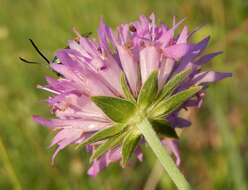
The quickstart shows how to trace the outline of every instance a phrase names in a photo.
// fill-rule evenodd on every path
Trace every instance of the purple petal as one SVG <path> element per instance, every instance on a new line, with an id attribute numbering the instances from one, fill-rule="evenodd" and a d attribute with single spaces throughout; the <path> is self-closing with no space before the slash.
<path id="1" fill-rule="evenodd" d="M 205 55 L 206 56 L 203 56 L 194 62 L 195 65 L 202 65 L 208 62 L 212 59 L 218 55 L 222 54 L 224 52 L 219 51 L 221 52 L 217 52 Z"/>
<path id="2" fill-rule="evenodd" d="M 83 132 L 83 130 L 81 129 L 63 129 L 59 131 L 53 139 L 51 145 L 50 143 L 49 147 L 55 146 L 53 145 L 58 144 L 60 143 L 60 145 L 63 145 L 59 142 L 61 142 L 65 139 L 68 138 L 66 139 L 73 137 L 77 137 L 74 139 L 78 139 L 78 137 L 80 137 Z"/>
<path id="3" fill-rule="evenodd" d="M 157 70 L 159 65 L 161 55 L 157 49 L 153 46 L 149 46 L 140 51 L 140 68 L 141 72 L 142 84 L 143 84 L 151 73 L 152 72 L 155 70 Z"/>
<path id="4" fill-rule="evenodd" d="M 168 30 L 163 30 L 163 34 L 159 40 L 159 43 L 160 41 L 162 47 L 164 47 L 168 46 L 169 42 L 173 39 L 174 33 L 175 31 L 178 27 L 185 19 L 183 19 L 176 24 L 171 29 L 167 31 Z M 162 28 L 165 29 L 167 28 Z"/>
<path id="5" fill-rule="evenodd" d="M 118 148 L 116 148 L 112 150 L 109 151 L 107 159 L 108 164 L 110 164 L 110 163 L 118 161 L 121 157 L 121 150 L 119 146 Z"/>
<path id="6" fill-rule="evenodd" d="M 120 148 L 116 148 L 116 149 L 108 151 L 107 153 L 102 156 L 97 160 L 94 160 L 93 164 L 92 165 L 89 169 L 88 171 L 88 175 L 95 177 L 99 172 L 110 164 L 110 163 L 118 161 L 121 157 L 121 153 Z"/>
<path id="7" fill-rule="evenodd" d="M 188 44 L 175 44 L 177 45 L 173 45 L 168 47 L 164 49 L 164 55 L 168 57 L 168 58 L 172 58 L 173 59 L 178 60 L 188 53 L 188 50 L 189 52 L 191 46 Z"/>
<path id="8" fill-rule="evenodd" d="M 163 59 L 161 62 L 159 69 L 159 75 L 158 79 L 159 89 L 161 89 L 163 85 L 164 85 L 168 78 L 171 74 L 175 65 L 175 60 L 171 59 L 167 58 L 169 59 Z"/>
<path id="9" fill-rule="evenodd" d="M 172 127 L 178 128 L 182 128 L 189 127 L 191 124 L 191 122 L 183 118 L 179 117 L 175 116 L 177 117 L 174 117 L 168 118 L 168 121 L 174 126 Z"/>
<path id="10" fill-rule="evenodd" d="M 161 142 L 167 147 L 169 151 L 173 153 L 176 159 L 176 165 L 177 165 L 179 166 L 181 161 L 180 156 L 178 145 L 178 141 L 176 140 L 170 140 L 166 139 Z"/>
<path id="11" fill-rule="evenodd" d="M 108 39 L 111 40 L 111 29 L 107 26 L 103 20 L 103 18 L 101 18 L 99 27 L 98 32 L 99 37 L 101 45 L 102 45 L 102 48 L 103 46 L 106 50 L 109 49 L 108 46 L 108 41 L 107 41 Z"/>
<path id="12" fill-rule="evenodd" d="M 117 46 L 118 52 L 118 53 L 120 57 L 121 64 L 127 78 L 129 84 L 134 95 L 137 95 L 138 86 L 139 82 L 138 77 L 138 66 L 137 62 L 135 62 L 131 52 L 127 49 L 121 46 Z"/>
<path id="13" fill-rule="evenodd" d="M 183 43 L 187 43 L 188 33 L 188 28 L 189 27 L 185 26 L 182 31 L 178 38 L 176 43 L 179 44 Z"/>
<path id="14" fill-rule="evenodd" d="M 192 59 L 200 54 L 206 47 L 209 41 L 210 37 L 208 36 L 198 43 L 193 45 L 190 45 L 189 51 L 185 55 L 181 60 L 179 65 L 178 66 L 175 71 L 175 73 L 181 72 L 183 70 L 187 68 L 189 68 L 193 66 Z"/>
<path id="15" fill-rule="evenodd" d="M 74 143 L 76 141 L 80 138 L 83 133 L 83 130 L 79 129 L 64 129 L 59 132 L 58 133 L 55 137 L 50 147 L 56 144 L 58 144 L 58 147 L 54 153 L 52 157 L 52 165 L 54 162 L 54 160 L 56 156 L 59 152 L 59 151 L 63 149 L 67 146 Z"/>
<path id="16" fill-rule="evenodd" d="M 201 107 L 203 102 L 203 98 L 205 97 L 205 92 L 201 91 L 197 93 L 194 99 L 190 99 L 185 102 L 184 105 L 186 107 L 196 107 L 200 108 Z"/>
<path id="17" fill-rule="evenodd" d="M 193 46 L 192 50 L 193 54 L 197 55 L 201 53 L 202 51 L 203 53 L 203 51 L 207 46 L 209 42 L 210 38 L 210 36 L 208 36 L 202 40 L 198 43 Z"/>
<path id="18" fill-rule="evenodd" d="M 86 74 L 91 70 L 94 71 L 91 75 L 95 75 L 99 74 L 99 76 L 94 78 L 98 78 L 103 81 L 103 82 L 115 95 L 120 96 L 122 93 L 121 87 L 119 81 L 121 69 L 118 64 L 109 51 L 105 52 L 104 55 L 98 52 L 98 50 L 93 46 L 88 47 L 86 52 L 79 44 L 75 45 L 76 42 L 70 44 L 70 48 L 75 48 L 75 46 L 79 46 L 77 51 L 80 51 L 81 55 L 87 58 L 87 60 L 83 59 L 84 58 L 79 59 L 80 56 L 74 56 L 74 58 L 77 57 L 78 59 L 74 66 L 78 65 L 77 69 L 78 71 L 81 66 L 81 70 L 84 69 L 83 73 Z M 72 58 L 65 55 L 68 53 L 68 50 L 62 50 L 57 53 L 57 55 L 63 64 L 76 62 Z M 75 55 L 75 52 L 71 52 L 72 55 Z M 86 66 L 89 69 L 85 69 Z M 105 44 L 106 46 L 109 44 Z M 92 53 L 92 51 L 94 52 L 96 53 Z M 74 44 L 73 46 L 71 45 Z"/>
<path id="19" fill-rule="evenodd" d="M 78 86 L 73 82 L 67 79 L 57 79 L 57 80 L 50 77 L 46 77 L 46 78 L 48 85 L 47 85 L 49 89 L 55 90 L 61 93 L 65 93 L 73 91 L 75 91 L 75 89 L 78 89 Z"/>
<path id="20" fill-rule="evenodd" d="M 151 38 L 152 36 L 151 40 L 154 41 L 155 39 L 156 34 L 155 36 L 156 22 L 155 15 L 156 14 L 152 13 L 149 18 L 150 18 L 151 22 L 150 27 L 151 25 L 151 30 L 150 28 L 151 32 Z"/>
<path id="21" fill-rule="evenodd" d="M 52 120 L 45 119 L 39 116 L 33 116 L 33 120 L 42 125 L 43 125 L 54 128 L 74 129 L 82 129 L 86 132 L 88 132 L 100 130 L 110 125 L 110 123 L 99 121 L 90 120 L 82 119 L 50 119 Z"/>
<path id="22" fill-rule="evenodd" d="M 106 85 L 107 86 L 117 95 L 122 95 L 122 91 L 121 86 L 119 81 L 120 77 L 121 69 L 113 57 L 109 56 L 110 57 L 106 57 L 105 60 L 101 60 L 96 58 L 91 61 L 91 64 L 97 64 L 98 62 L 101 63 L 101 61 L 103 66 L 101 69 L 97 70 L 97 74 L 99 74 Z"/>
<path id="23" fill-rule="evenodd" d="M 81 55 L 82 56 L 89 59 L 91 58 L 91 55 L 84 49 L 82 45 L 78 44 L 76 41 L 72 40 L 68 43 L 70 49 L 78 51 Z"/>
<path id="24" fill-rule="evenodd" d="M 143 161 L 143 154 L 141 149 L 139 145 L 135 150 L 135 154 L 137 158 L 140 162 Z"/>
<path id="25" fill-rule="evenodd" d="M 52 66 L 51 67 L 56 71 L 62 74 L 68 79 L 73 81 L 77 84 L 79 89 L 83 91 L 83 92 L 92 96 L 101 95 L 113 96 L 113 93 L 107 85 L 103 82 L 99 76 L 99 75 L 94 74 L 92 71 L 85 69 L 84 70 L 81 68 L 81 72 L 79 72 L 80 70 L 76 69 L 78 70 L 73 71 L 71 67 L 68 67 L 64 65 L 58 64 L 52 64 Z"/>
<path id="26" fill-rule="evenodd" d="M 33 114 L 32 119 L 39 124 L 46 126 L 51 127 L 53 126 L 50 120 L 48 120 L 39 116 L 34 115 Z"/>
<path id="27" fill-rule="evenodd" d="M 104 166 L 102 165 L 106 165 L 103 159 L 101 161 L 95 160 L 92 165 L 89 169 L 87 173 L 88 173 L 88 175 L 92 177 L 96 177 L 99 172 L 101 171 Z"/>
<path id="28" fill-rule="evenodd" d="M 209 83 L 218 81 L 223 79 L 227 77 L 231 77 L 232 75 L 232 73 L 225 73 L 210 71 L 208 72 L 202 72 L 194 76 L 193 80 L 192 80 L 196 85 Z"/>

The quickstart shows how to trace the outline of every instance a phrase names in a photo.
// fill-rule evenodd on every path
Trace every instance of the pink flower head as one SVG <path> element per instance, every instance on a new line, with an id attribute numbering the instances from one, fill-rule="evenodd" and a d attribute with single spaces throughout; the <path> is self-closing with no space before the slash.
<path id="1" fill-rule="evenodd" d="M 47 85 L 39 87 L 52 93 L 47 102 L 56 118 L 48 120 L 34 115 L 35 121 L 56 131 L 57 133 L 50 146 L 58 145 L 53 157 L 53 161 L 59 151 L 71 144 L 81 144 L 94 135 L 113 126 L 125 128 L 123 123 L 134 128 L 137 116 L 141 112 L 153 120 L 163 120 L 169 125 L 171 132 L 175 133 L 174 128 L 188 127 L 192 123 L 178 116 L 181 109 L 191 107 L 200 107 L 208 84 L 231 76 L 231 74 L 211 71 L 201 71 L 202 66 L 221 52 L 216 52 L 206 55 L 202 55 L 209 41 L 209 36 L 197 43 L 189 42 L 191 35 L 186 25 L 177 36 L 174 32 L 183 21 L 176 23 L 170 28 L 164 24 L 156 24 L 153 13 L 150 17 L 140 16 L 139 20 L 126 24 L 122 24 L 114 31 L 101 20 L 98 30 L 98 39 L 81 36 L 77 33 L 77 40 L 70 40 L 68 48 L 61 49 L 56 52 L 57 62 L 50 62 L 50 68 L 61 75 L 57 79 L 46 77 Z M 87 151 L 92 154 L 98 151 L 98 156 L 93 156 L 93 163 L 88 171 L 88 175 L 95 176 L 101 170 L 112 162 L 119 161 L 122 157 L 121 143 L 125 137 L 118 133 L 120 142 L 101 152 L 97 149 L 109 139 L 93 140 L 85 146 Z M 156 80 L 157 90 L 154 96 L 149 98 L 145 108 L 136 109 L 142 89 L 148 80 Z M 129 120 L 122 119 L 122 107 L 113 107 L 110 114 L 94 97 L 112 97 L 115 101 L 128 101 L 127 106 L 122 106 Z M 177 139 L 169 135 L 160 135 L 161 141 L 175 156 L 177 164 L 181 163 L 177 145 Z M 136 142 L 133 151 L 138 159 L 142 160 L 141 144 L 145 143 L 141 136 Z M 188 90 L 192 88 L 190 96 L 185 97 L 180 104 L 173 105 L 173 97 Z M 175 78 L 180 80 L 175 88 L 169 88 Z M 163 104 L 170 108 L 170 113 L 163 110 Z M 116 120 L 110 115 L 120 111 Z M 132 111 L 129 115 L 129 104 Z M 111 132 L 110 138 L 115 135 Z M 128 87 L 123 89 L 123 84 Z M 160 96 L 162 92 L 165 96 Z M 159 135 L 161 130 L 158 130 Z"/>

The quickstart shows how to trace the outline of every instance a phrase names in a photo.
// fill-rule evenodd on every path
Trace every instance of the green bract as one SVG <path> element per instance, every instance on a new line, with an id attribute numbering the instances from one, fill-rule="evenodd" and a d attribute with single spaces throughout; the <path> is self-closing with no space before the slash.
<path id="1" fill-rule="evenodd" d="M 122 144 L 122 151 L 121 149 L 122 155 L 122 165 L 125 166 L 136 147 L 138 143 L 141 136 L 141 133 L 137 129 L 133 131 L 130 131 L 125 137 Z"/>
<path id="2" fill-rule="evenodd" d="M 132 92 L 131 92 L 129 87 L 124 73 L 122 71 L 121 76 L 121 81 L 120 79 L 122 89 L 124 93 L 126 98 L 128 99 L 126 100 L 129 100 L 135 103 L 135 99 L 132 94 Z"/>
<path id="3" fill-rule="evenodd" d="M 112 120 L 116 122 L 122 123 L 128 120 L 134 113 L 136 109 L 135 105 L 131 102 L 127 100 L 119 98 L 103 96 L 94 96 L 93 98 L 92 96 L 92 101 L 99 107 L 100 107 L 105 114 Z"/>
<path id="4" fill-rule="evenodd" d="M 115 124 L 112 126 L 97 132 L 90 137 L 86 140 L 84 141 L 82 145 L 89 144 L 99 141 L 104 140 L 108 138 L 112 137 L 122 132 L 123 130 L 124 132 L 125 127 L 127 127 L 126 125 L 122 124 Z"/>
<path id="5" fill-rule="evenodd" d="M 202 89 L 200 86 L 196 86 L 198 87 L 192 87 L 186 90 L 180 92 L 163 100 L 156 105 L 151 111 L 151 117 L 154 118 L 161 118 L 176 110 L 181 104 L 196 93 Z"/>
<path id="6" fill-rule="evenodd" d="M 140 109 L 144 109 L 151 105 L 151 104 L 154 100 L 154 97 L 156 97 L 158 89 L 158 82 L 157 71 L 153 71 L 155 72 L 152 72 L 146 81 L 141 89 L 139 94 L 138 96 L 137 103 L 137 107 Z"/>
<path id="7" fill-rule="evenodd" d="M 115 148 L 113 147 L 121 146 L 122 158 L 122 165 L 125 166 L 137 146 L 142 135 L 138 127 L 143 120 L 146 119 L 159 136 L 163 136 L 171 138 L 179 138 L 175 130 L 165 118 L 169 114 L 177 109 L 189 98 L 202 89 L 200 86 L 193 86 L 183 91 L 175 93 L 178 86 L 185 81 L 191 70 L 187 69 L 177 74 L 162 87 L 160 91 L 158 89 L 158 72 L 156 71 L 152 72 L 142 87 L 136 101 L 130 89 L 124 74 L 121 75 L 120 81 L 126 99 L 102 96 L 96 96 L 92 97 L 92 100 L 115 124 L 110 127 L 97 132 L 83 142 L 83 145 L 95 143 L 99 141 L 106 141 L 98 147 L 93 153 L 91 160 L 94 160 L 98 158 L 109 150 Z"/>
<path id="8" fill-rule="evenodd" d="M 115 136 L 111 137 L 107 140 L 106 141 L 106 142 L 102 144 L 98 147 L 97 148 L 93 153 L 90 159 L 91 162 L 96 159 L 97 159 L 107 151 L 115 147 L 122 142 L 123 139 L 125 135 L 125 133 L 121 133 L 123 134 L 119 134 Z"/>
<path id="9" fill-rule="evenodd" d="M 157 102 L 158 101 L 159 101 L 166 97 L 171 95 L 176 88 L 185 80 L 189 73 L 190 73 L 191 69 L 187 69 L 177 74 L 170 80 L 166 83 L 162 89 L 159 94 Z"/>
<path id="10" fill-rule="evenodd" d="M 174 128 L 172 128 L 168 122 L 165 121 L 167 120 L 161 119 L 149 119 L 149 121 L 153 127 L 155 131 L 159 134 L 163 135 L 167 137 L 176 138 L 178 138 L 177 134 Z"/>

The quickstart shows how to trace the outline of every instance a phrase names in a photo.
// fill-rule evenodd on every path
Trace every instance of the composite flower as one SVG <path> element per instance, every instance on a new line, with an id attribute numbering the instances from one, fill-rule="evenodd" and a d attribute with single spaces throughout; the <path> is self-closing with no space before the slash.
<path id="1" fill-rule="evenodd" d="M 163 23 L 157 24 L 153 13 L 150 17 L 142 16 L 136 21 L 119 25 L 114 31 L 101 20 L 98 30 L 98 37 L 94 38 L 82 36 L 77 32 L 77 39 L 69 40 L 68 47 L 56 51 L 56 61 L 51 61 L 50 66 L 52 70 L 59 74 L 58 78 L 46 77 L 47 84 L 39 87 L 52 93 L 47 101 L 55 118 L 47 119 L 37 116 L 33 117 L 35 121 L 55 131 L 56 135 L 52 141 L 51 146 L 58 146 L 53 156 L 53 160 L 59 151 L 72 144 L 78 145 L 91 154 L 91 160 L 92 164 L 88 171 L 88 175 L 95 176 L 100 171 L 111 163 L 119 161 L 124 168 L 132 155 L 142 161 L 142 147 L 146 142 L 137 126 L 144 118 L 148 120 L 160 139 L 165 148 L 175 155 L 176 164 L 181 163 L 178 148 L 178 136 L 175 129 L 188 127 L 191 123 L 187 119 L 180 117 L 180 110 L 192 107 L 200 107 L 209 84 L 231 76 L 229 73 L 210 71 L 202 71 L 202 66 L 222 52 L 215 52 L 208 54 L 203 54 L 209 42 L 209 36 L 196 43 L 191 42 L 190 39 L 194 32 L 189 32 L 188 26 L 184 26 L 181 32 L 176 35 L 176 31 L 183 21 L 174 22 L 172 28 Z"/>

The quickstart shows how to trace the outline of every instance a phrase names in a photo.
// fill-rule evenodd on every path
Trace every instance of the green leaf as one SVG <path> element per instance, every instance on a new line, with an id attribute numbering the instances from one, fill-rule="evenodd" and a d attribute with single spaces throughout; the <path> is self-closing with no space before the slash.
<path id="1" fill-rule="evenodd" d="M 123 133 L 119 135 L 117 135 L 115 136 L 110 138 L 105 142 L 98 147 L 97 148 L 92 155 L 90 159 L 90 163 L 91 162 L 96 159 L 97 159 L 109 150 L 110 150 L 119 144 L 120 144 L 124 137 L 124 133 Z"/>
<path id="2" fill-rule="evenodd" d="M 100 108 L 101 108 L 104 113 L 111 119 L 116 122 L 120 122 L 121 123 L 127 121 L 134 113 L 136 109 L 135 105 L 131 102 L 120 98 L 109 97 L 105 96 L 95 96 L 91 98 L 94 103 Z"/>
<path id="3" fill-rule="evenodd" d="M 189 98 L 202 89 L 202 87 L 198 86 L 196 86 L 180 92 L 164 100 L 163 100 L 155 106 L 151 112 L 151 116 L 149 117 L 154 118 L 161 117 L 167 115 L 175 110 Z"/>
<path id="4" fill-rule="evenodd" d="M 191 69 L 186 69 L 181 72 L 177 74 L 165 84 L 160 93 L 158 97 L 158 101 L 162 100 L 163 99 L 168 96 L 170 96 L 173 92 L 185 79 L 191 71 Z"/>
<path id="5" fill-rule="evenodd" d="M 125 166 L 135 149 L 140 139 L 141 135 L 142 134 L 138 131 L 130 131 L 125 137 L 122 144 L 122 166 Z"/>
<path id="6" fill-rule="evenodd" d="M 125 74 L 124 73 L 123 71 L 121 74 L 121 78 L 120 83 L 121 81 L 121 86 L 125 95 L 126 98 L 132 102 L 135 103 L 136 100 L 135 99 L 133 96 L 131 91 L 128 85 Z"/>
<path id="7" fill-rule="evenodd" d="M 161 134 L 167 137 L 176 138 L 178 138 L 178 136 L 174 128 L 167 122 L 163 119 L 150 119 L 149 121 L 153 127 L 155 131 L 159 134 Z"/>
<path id="8" fill-rule="evenodd" d="M 157 94 L 158 88 L 158 76 L 157 71 L 153 71 L 145 82 L 141 90 L 140 91 L 138 98 L 137 103 L 138 106 L 143 109 L 148 107 L 153 101 Z"/>
<path id="9" fill-rule="evenodd" d="M 84 141 L 82 144 L 83 145 L 89 144 L 99 141 L 104 140 L 108 138 L 112 137 L 122 132 L 127 125 L 121 124 L 114 124 L 114 125 L 105 129 L 99 131 L 95 133 Z"/>

